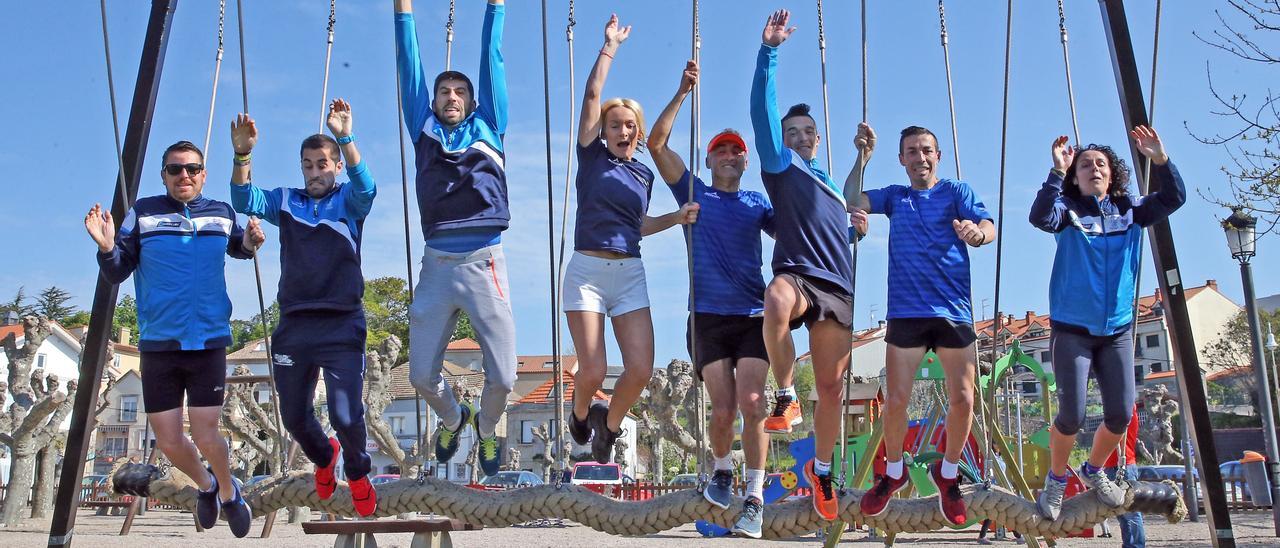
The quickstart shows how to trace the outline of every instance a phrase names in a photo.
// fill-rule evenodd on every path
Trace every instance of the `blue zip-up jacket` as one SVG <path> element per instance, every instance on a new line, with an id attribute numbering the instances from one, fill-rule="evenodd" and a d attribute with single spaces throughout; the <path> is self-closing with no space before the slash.
<path id="1" fill-rule="evenodd" d="M 139 350 L 147 351 L 200 350 L 227 347 L 232 341 L 230 323 L 232 307 L 227 295 L 224 268 L 226 255 L 242 259 L 252 258 L 252 252 L 243 246 L 243 233 L 229 204 L 199 196 L 186 205 L 166 195 L 139 198 L 126 216 L 116 237 L 114 250 L 96 255 L 103 277 L 111 283 L 120 284 L 132 274 L 134 279 L 140 335 Z"/>
<path id="2" fill-rule="evenodd" d="M 482 52 L 476 92 L 477 109 L 452 129 L 442 126 L 432 112 L 433 82 L 424 72 L 421 63 L 414 17 L 409 13 L 396 13 L 395 20 L 397 59 L 405 121 L 414 141 L 416 165 L 416 192 L 424 237 L 430 240 L 439 230 L 472 229 L 506 230 L 510 221 L 503 141 L 507 125 L 507 92 L 501 45 L 506 7 L 492 4 L 487 6 L 482 35 Z"/>
<path id="3" fill-rule="evenodd" d="M 762 180 L 774 209 L 775 244 L 772 265 L 774 273 L 792 272 L 828 281 L 841 287 L 852 295 L 852 257 L 848 245 L 854 233 L 849 228 L 844 197 L 827 174 L 818 168 L 816 160 L 806 161 L 783 145 L 781 118 L 776 106 L 775 74 L 777 63 L 777 48 L 762 44 L 759 51 L 750 96 L 752 121 L 757 149 L 762 165 Z"/>
<path id="4" fill-rule="evenodd" d="M 1050 282 L 1050 310 L 1052 325 L 1084 330 L 1095 336 L 1110 336 L 1128 329 L 1132 326 L 1135 273 L 1140 266 L 1142 228 L 1162 221 L 1184 204 L 1186 199 L 1184 182 L 1173 163 L 1169 162 L 1163 166 L 1151 165 L 1152 176 L 1160 183 L 1159 190 L 1144 197 L 1096 198 L 1088 196 L 1074 198 L 1063 194 L 1064 178 L 1052 170 L 1031 207 L 1029 220 L 1036 228 L 1055 234 L 1057 246 Z"/>
<path id="5" fill-rule="evenodd" d="M 231 200 L 236 212 L 257 216 L 280 228 L 280 252 L 281 274 L 277 296 L 282 313 L 306 310 L 354 311 L 362 309 L 363 282 L 360 254 L 363 222 L 371 210 L 376 193 L 376 187 L 365 162 L 346 168 L 350 183 L 337 185 L 324 197 L 315 200 L 300 188 L 277 188 L 266 192 L 253 184 L 231 185 Z"/>

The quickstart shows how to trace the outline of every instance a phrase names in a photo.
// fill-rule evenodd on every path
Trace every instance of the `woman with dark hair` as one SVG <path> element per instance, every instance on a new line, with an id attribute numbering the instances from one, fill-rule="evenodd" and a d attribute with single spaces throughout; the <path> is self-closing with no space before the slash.
<path id="1" fill-rule="evenodd" d="M 1130 132 L 1138 150 L 1151 161 L 1151 174 L 1160 190 L 1144 196 L 1131 196 L 1127 188 L 1130 170 L 1109 146 L 1090 145 L 1082 149 L 1067 146 L 1067 136 L 1057 137 L 1051 146 L 1054 166 L 1032 205 L 1028 220 L 1039 229 L 1055 234 L 1057 245 L 1050 285 L 1052 328 L 1051 353 L 1059 389 L 1059 410 L 1050 435 L 1050 468 L 1037 504 L 1045 518 L 1056 519 L 1061 509 L 1067 478 L 1068 459 L 1084 419 L 1088 377 L 1092 371 L 1102 396 L 1104 421 L 1095 434 L 1089 458 L 1077 472 L 1086 486 L 1097 491 L 1100 500 L 1115 507 L 1122 505 L 1125 492 L 1107 477 L 1102 467 L 1124 435 L 1130 421 L 1135 397 L 1132 330 L 1134 319 L 1135 275 L 1140 267 L 1142 229 L 1165 219 L 1185 203 L 1185 186 L 1154 129 L 1140 125 Z"/>

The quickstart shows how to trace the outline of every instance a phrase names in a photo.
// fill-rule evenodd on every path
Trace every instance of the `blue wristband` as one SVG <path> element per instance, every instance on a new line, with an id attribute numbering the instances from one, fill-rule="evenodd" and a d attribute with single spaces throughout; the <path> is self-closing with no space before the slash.
<path id="1" fill-rule="evenodd" d="M 337 138 L 336 141 L 339 145 L 343 145 L 351 143 L 355 141 L 354 134 L 349 135 Z"/>

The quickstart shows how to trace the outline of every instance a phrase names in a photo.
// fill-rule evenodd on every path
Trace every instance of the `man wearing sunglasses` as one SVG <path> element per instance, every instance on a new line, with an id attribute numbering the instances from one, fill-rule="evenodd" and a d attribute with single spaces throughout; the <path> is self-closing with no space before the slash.
<path id="1" fill-rule="evenodd" d="M 242 230 L 230 205 L 201 195 L 206 176 L 201 150 L 189 141 L 180 141 L 165 149 L 161 175 L 167 194 L 138 199 L 116 232 L 110 212 L 97 203 L 85 217 L 85 228 L 98 247 L 97 259 L 103 277 L 117 285 L 133 274 L 137 299 L 144 406 L 160 451 L 198 486 L 196 516 L 202 528 L 214 527 L 221 511 L 236 537 L 247 535 L 252 515 L 230 473 L 228 448 L 218 428 L 223 402 L 226 368 L 225 349 L 232 341 L 230 328 L 231 302 L 227 295 L 224 271 L 225 255 L 248 260 L 266 238 L 255 218 Z M 184 395 L 192 437 L 184 435 L 182 409 Z M 201 454 L 209 465 L 202 465 Z"/>

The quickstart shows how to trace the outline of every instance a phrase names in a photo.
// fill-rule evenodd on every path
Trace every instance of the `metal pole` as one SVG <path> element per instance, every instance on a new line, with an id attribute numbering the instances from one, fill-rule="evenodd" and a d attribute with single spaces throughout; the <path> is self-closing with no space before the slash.
<path id="1" fill-rule="evenodd" d="M 1268 372 L 1264 361 L 1261 328 L 1258 319 L 1250 260 L 1247 255 L 1239 258 L 1251 340 L 1251 352 L 1258 399 L 1258 408 L 1262 421 L 1263 435 L 1267 450 L 1267 460 L 1266 465 L 1272 503 L 1274 536 L 1280 537 L 1280 465 L 1277 461 L 1278 448 L 1275 422 L 1270 394 L 1268 389 L 1270 385 Z"/>
<path id="2" fill-rule="evenodd" d="M 62 468 L 54 504 L 54 513 L 48 537 L 48 547 L 70 546 L 72 541 L 84 464 L 95 421 L 92 410 L 96 408 L 119 285 L 109 283 L 99 275 L 96 285 L 88 331 L 81 355 L 78 385 Z M 142 50 L 122 155 L 123 171 L 128 178 L 125 182 L 127 196 L 115 193 L 111 210 L 117 231 L 138 191 L 167 44 L 177 0 L 153 0 Z"/>
<path id="3" fill-rule="evenodd" d="M 1207 406 L 1207 398 L 1193 334 L 1171 228 L 1167 220 L 1148 227 L 1149 239 L 1161 290 L 1166 297 L 1167 317 L 1171 323 L 1169 342 L 1177 357 L 1177 382 L 1183 398 L 1183 412 L 1191 418 L 1190 435 L 1196 446 L 1201 477 L 1208 498 L 1206 507 L 1210 524 L 1210 541 L 1215 548 L 1234 548 L 1236 544 L 1219 469 L 1216 465 L 1218 458 Z M 1147 125 L 1148 121 L 1132 43 L 1122 0 L 1100 0 L 1100 8 L 1112 61 L 1126 131 L 1138 125 Z M 1132 164 L 1139 171 L 1137 181 L 1145 180 L 1146 166 L 1140 162 Z M 1134 158 L 1142 157 L 1136 150 L 1131 150 Z"/>
<path id="4" fill-rule="evenodd" d="M 1200 507 L 1199 495 L 1196 488 L 1194 472 L 1195 468 L 1195 454 L 1191 440 L 1188 421 L 1184 412 L 1180 419 L 1182 430 L 1183 441 L 1182 446 L 1184 458 L 1184 479 L 1183 483 L 1184 497 L 1188 511 L 1188 519 L 1192 522 L 1199 522 Z"/>

